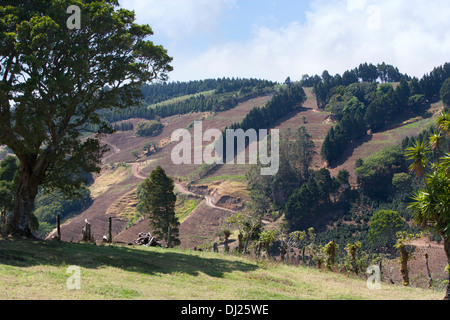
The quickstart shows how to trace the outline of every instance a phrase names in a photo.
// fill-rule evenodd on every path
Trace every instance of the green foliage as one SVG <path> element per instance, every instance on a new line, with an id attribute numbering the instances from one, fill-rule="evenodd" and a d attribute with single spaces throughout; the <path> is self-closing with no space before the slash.
<path id="1" fill-rule="evenodd" d="M 137 124 L 135 132 L 136 135 L 142 137 L 144 136 L 149 137 L 157 135 L 160 133 L 164 126 L 161 122 L 154 120 L 152 121 L 141 121 Z"/>
<path id="2" fill-rule="evenodd" d="M 175 214 L 175 210 L 176 196 L 173 192 L 174 188 L 174 183 L 172 179 L 166 175 L 165 171 L 161 166 L 157 166 L 143 183 L 139 192 L 139 209 L 143 211 L 145 215 L 149 220 L 149 224 L 153 235 L 161 240 L 166 241 L 168 247 L 172 247 L 174 245 L 179 245 L 180 241 L 178 237 L 179 232 L 178 228 L 180 223 Z"/>
<path id="3" fill-rule="evenodd" d="M 40 223 L 44 222 L 55 226 L 57 215 L 60 215 L 61 220 L 81 211 L 92 202 L 89 189 L 83 186 L 79 191 L 77 197 L 67 197 L 61 192 L 46 193 L 42 191 L 39 193 L 36 199 L 36 207 L 34 214 L 38 219 Z"/>
<path id="4" fill-rule="evenodd" d="M 450 108 L 450 78 L 447 78 L 444 82 L 440 90 L 440 97 L 447 108 Z"/>
<path id="5" fill-rule="evenodd" d="M 289 228 L 294 229 L 306 230 L 310 226 L 317 220 L 317 214 L 326 208 L 329 208 L 331 200 L 331 196 L 337 192 L 340 186 L 339 182 L 336 178 L 332 178 L 328 169 L 324 168 L 312 173 L 307 182 L 305 183 L 290 196 L 284 207 L 286 221 L 287 221 Z"/>
<path id="6" fill-rule="evenodd" d="M 294 84 L 284 89 L 282 88 L 264 107 L 256 107 L 251 110 L 242 121 L 240 124 L 234 124 L 229 128 L 234 129 L 242 129 L 245 131 L 249 129 L 257 130 L 270 128 L 280 118 L 285 116 L 290 112 L 301 105 L 306 99 L 306 95 L 300 84 Z"/>
<path id="7" fill-rule="evenodd" d="M 347 259 L 347 264 L 349 267 L 349 271 L 353 273 L 358 274 L 359 273 L 361 269 L 359 264 L 358 263 L 358 251 L 362 245 L 362 243 L 358 241 L 354 242 L 356 243 L 350 243 L 346 245 L 345 250 L 348 254 L 347 256 L 348 260 Z"/>
<path id="8" fill-rule="evenodd" d="M 134 129 L 133 124 L 130 122 L 122 122 L 119 124 L 115 124 L 113 128 L 114 128 L 115 131 L 133 131 Z"/>
<path id="9" fill-rule="evenodd" d="M 447 257 L 450 257 L 450 153 L 443 156 L 432 161 L 425 155 L 432 153 L 429 144 L 421 143 L 410 149 L 407 149 L 407 155 L 414 161 L 410 168 L 417 175 L 424 178 L 425 186 L 413 196 L 410 208 L 414 210 L 413 221 L 426 230 L 430 230 L 442 237 L 444 241 L 444 247 Z M 438 127 L 442 135 L 447 136 L 450 134 L 450 128 L 448 125 L 448 117 L 445 110 L 436 119 Z M 450 284 L 448 284 L 446 299 L 450 298 Z M 408 280 L 405 275 L 404 281 Z M 401 243 L 399 249 L 402 250 Z"/>
<path id="10" fill-rule="evenodd" d="M 402 231 L 405 227 L 405 222 L 400 216 L 397 212 L 390 210 L 380 210 L 374 214 L 371 218 L 370 222 L 370 226 L 368 236 L 368 240 L 374 248 L 378 248 L 383 247 L 389 250 L 391 248 L 392 248 L 396 241 L 397 232 Z"/>
<path id="11" fill-rule="evenodd" d="M 246 79 L 235 79 L 224 78 L 220 79 L 208 79 L 199 81 L 160 83 L 145 85 L 141 88 L 144 101 L 144 105 L 133 105 L 123 110 L 102 110 L 100 113 L 103 119 L 112 122 L 134 118 L 141 118 L 149 120 L 155 120 L 169 116 L 187 114 L 193 112 L 218 111 L 222 111 L 233 108 L 239 103 L 247 100 L 267 92 L 273 91 L 275 83 L 266 80 Z M 209 94 L 210 90 L 214 90 L 214 94 Z M 184 99 L 183 96 L 189 96 Z M 179 97 L 179 99 L 172 99 Z"/>
<path id="12" fill-rule="evenodd" d="M 405 199 L 413 190 L 412 183 L 413 185 L 413 177 L 409 174 L 402 172 L 400 173 L 394 174 L 392 181 L 393 191 L 400 194 L 400 196 L 401 200 L 405 200 Z"/>
<path id="13" fill-rule="evenodd" d="M 378 69 L 373 65 L 365 63 L 360 65 L 357 72 L 362 83 L 357 82 L 349 84 L 342 90 L 342 83 L 336 80 L 327 82 L 323 81 L 314 85 L 314 92 L 318 101 L 319 108 L 323 107 L 332 114 L 333 118 L 339 120 L 339 124 L 330 129 L 324 141 L 321 151 L 322 158 L 331 164 L 336 161 L 350 143 L 364 136 L 369 128 L 374 132 L 380 130 L 387 124 L 391 123 L 395 117 L 408 107 L 416 111 L 421 106 L 439 93 L 438 85 L 444 94 L 446 90 L 442 79 L 450 78 L 450 63 L 434 69 L 430 74 L 424 76 L 420 81 L 414 77 L 408 86 L 407 78 L 399 73 L 397 69 L 384 63 L 378 65 Z M 363 107 L 357 108 L 358 112 L 353 111 L 345 118 L 346 105 L 355 97 Z M 400 81 L 395 91 L 390 83 L 384 83 L 378 86 L 374 82 L 379 76 L 382 82 L 395 80 Z"/>
<path id="14" fill-rule="evenodd" d="M 32 213 L 34 200 L 41 186 L 49 190 L 60 190 L 67 194 L 74 193 L 83 183 L 81 173 L 86 172 L 100 172 L 101 158 L 106 151 L 99 139 L 99 134 L 112 132 L 112 126 L 101 118 L 98 111 L 110 109 L 118 110 L 135 104 L 140 94 L 140 85 L 157 80 L 167 80 L 167 73 L 172 71 L 171 60 L 165 49 L 146 39 L 154 33 L 150 26 L 136 24 L 134 12 L 119 7 L 118 1 L 97 1 L 79 0 L 75 3 L 82 9 L 82 31 L 72 31 L 66 26 L 68 1 L 9 1 L 0 5 L 0 68 L 2 72 L 0 83 L 0 144 L 6 144 L 20 160 L 19 177 L 15 205 L 8 232 L 19 235 L 30 236 L 29 219 Z M 96 135 L 87 139 L 82 139 L 83 130 L 89 125 L 97 127 Z"/>
<path id="15" fill-rule="evenodd" d="M 300 127 L 297 131 L 293 133 L 289 131 L 281 138 L 280 145 L 279 169 L 276 175 L 270 176 L 264 176 L 260 175 L 260 169 L 261 165 L 252 165 L 246 174 L 248 182 L 249 189 L 254 191 L 262 195 L 273 203 L 276 209 L 283 207 L 286 202 L 294 191 L 307 181 L 309 174 L 309 169 L 314 153 L 314 143 L 304 127 Z"/>
<path id="16" fill-rule="evenodd" d="M 326 257 L 326 261 L 325 262 L 327 267 L 330 269 L 335 265 L 336 254 L 339 246 L 332 240 L 325 246 L 324 246 L 323 250 Z"/>
<path id="17" fill-rule="evenodd" d="M 130 152 L 132 156 L 136 158 L 137 159 L 139 158 L 140 154 L 139 150 L 134 150 Z"/>
<path id="18" fill-rule="evenodd" d="M 358 183 L 363 193 L 371 197 L 386 198 L 390 191 L 391 191 L 392 181 L 394 174 L 405 170 L 405 162 L 402 149 L 397 146 L 393 146 L 385 148 L 381 151 L 374 154 L 363 161 L 362 165 L 355 169 L 355 173 L 357 176 Z"/>

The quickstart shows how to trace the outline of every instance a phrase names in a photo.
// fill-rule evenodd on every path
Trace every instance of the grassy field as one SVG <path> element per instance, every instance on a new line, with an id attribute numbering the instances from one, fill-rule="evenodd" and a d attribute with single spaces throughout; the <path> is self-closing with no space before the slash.
<path id="1" fill-rule="evenodd" d="M 240 257 L 218 253 L 112 245 L 99 245 L 43 241 L 29 241 L 9 238 L 0 240 L 0 299 L 34 299 L 101 300 L 105 299 L 194 300 L 325 300 L 440 300 L 445 296 L 443 292 L 383 284 L 379 290 L 369 289 L 365 280 L 330 272 L 278 264 L 274 262 L 258 262 Z M 80 282 L 76 282 L 77 270 Z"/>

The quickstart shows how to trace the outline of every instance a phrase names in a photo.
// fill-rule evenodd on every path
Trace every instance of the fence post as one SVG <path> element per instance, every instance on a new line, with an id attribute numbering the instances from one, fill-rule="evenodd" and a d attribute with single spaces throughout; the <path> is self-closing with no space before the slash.
<path id="1" fill-rule="evenodd" d="M 112 217 L 109 217 L 109 221 L 108 234 L 108 243 L 112 243 Z"/>
<path id="2" fill-rule="evenodd" d="M 58 241 L 61 241 L 61 236 L 60 221 L 60 216 L 58 213 L 56 221 L 57 223 L 57 233 Z"/>

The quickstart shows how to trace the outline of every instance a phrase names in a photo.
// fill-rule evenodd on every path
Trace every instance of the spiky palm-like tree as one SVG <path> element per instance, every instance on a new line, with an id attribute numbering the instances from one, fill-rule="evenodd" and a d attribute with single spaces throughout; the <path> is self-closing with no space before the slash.
<path id="1" fill-rule="evenodd" d="M 442 132 L 437 132 L 430 136 L 430 146 L 432 150 L 436 161 L 439 162 L 440 160 L 440 152 L 444 136 L 440 133 Z"/>
<path id="2" fill-rule="evenodd" d="M 427 143 L 422 141 L 417 143 L 412 147 L 406 149 L 406 156 L 414 162 L 410 165 L 410 170 L 424 179 L 426 187 L 415 194 L 412 199 L 413 201 L 409 207 L 414 210 L 413 221 L 425 229 L 434 230 L 437 234 L 441 235 L 444 241 L 444 249 L 450 266 L 450 154 L 448 153 L 437 161 L 432 162 L 427 158 L 427 154 L 431 152 L 431 146 Z M 445 111 L 437 119 L 438 126 L 442 134 L 450 135 L 450 127 L 446 128 Z M 450 284 L 449 282 L 446 292 L 445 300 L 450 300 Z M 431 145 L 434 145 L 432 140 Z"/>
<path id="3" fill-rule="evenodd" d="M 431 152 L 429 144 L 424 140 L 419 141 L 415 141 L 412 146 L 405 149 L 405 154 L 408 160 L 413 160 L 412 164 L 409 166 L 409 170 L 415 173 L 419 178 L 424 178 L 426 173 L 426 169 L 429 164 L 429 160 L 427 155 Z"/>

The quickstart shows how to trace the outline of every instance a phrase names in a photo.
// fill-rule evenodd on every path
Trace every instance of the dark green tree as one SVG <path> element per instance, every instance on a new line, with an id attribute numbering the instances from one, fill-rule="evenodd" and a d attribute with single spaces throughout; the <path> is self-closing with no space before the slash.
<path id="1" fill-rule="evenodd" d="M 16 187 L 17 177 L 17 170 L 18 166 L 16 158 L 11 156 L 7 156 L 4 160 L 0 162 L 0 231 L 3 231 L 6 226 L 7 216 L 8 212 L 12 211 L 14 207 L 14 195 Z"/>
<path id="2" fill-rule="evenodd" d="M 143 182 L 141 191 L 142 195 L 140 208 L 149 220 L 149 224 L 152 230 L 152 234 L 161 240 L 166 241 L 168 247 L 172 247 L 180 244 L 180 240 L 178 238 L 179 232 L 178 228 L 180 224 L 177 217 L 175 215 L 175 210 L 176 196 L 173 191 L 174 189 L 174 182 L 171 178 L 167 176 L 164 170 L 161 166 L 157 166 L 152 172 L 148 178 Z"/>
<path id="3" fill-rule="evenodd" d="M 440 96 L 444 104 L 447 108 L 450 108 L 450 78 L 448 78 L 444 83 L 441 88 L 440 91 Z"/>
<path id="4" fill-rule="evenodd" d="M 50 191 L 58 189 L 66 193 L 75 193 L 82 183 L 81 172 L 99 172 L 102 154 L 106 151 L 99 141 L 99 134 L 112 132 L 111 126 L 100 119 L 99 110 L 123 108 L 134 105 L 141 93 L 142 84 L 156 79 L 167 80 L 167 73 L 173 69 L 169 64 L 171 59 L 164 48 L 146 39 L 154 33 L 149 25 L 136 25 L 134 12 L 119 7 L 118 0 L 79 0 L 75 2 L 67 0 L 51 1 L 29 0 L 25 1 L 5 0 L 0 3 L 0 143 L 8 146 L 19 159 L 18 178 L 13 214 L 7 232 L 12 234 L 30 237 L 29 219 L 33 209 L 33 205 L 40 186 Z M 67 8 L 75 3 L 81 9 L 81 29 L 69 29 L 67 25 Z M 81 133 L 87 125 L 97 125 L 98 129 L 96 136 L 81 140 Z"/>
<path id="5" fill-rule="evenodd" d="M 371 218 L 370 222 L 370 226 L 368 234 L 368 239 L 371 245 L 375 248 L 383 247 L 387 249 L 392 249 L 395 244 L 397 240 L 397 232 L 405 230 L 405 222 L 400 216 L 398 212 L 390 210 L 380 210 L 374 214 Z"/>

